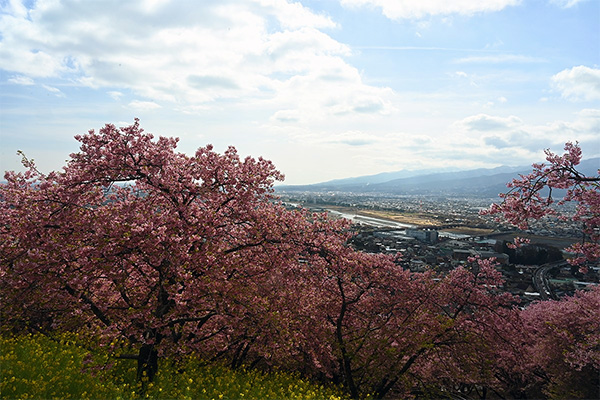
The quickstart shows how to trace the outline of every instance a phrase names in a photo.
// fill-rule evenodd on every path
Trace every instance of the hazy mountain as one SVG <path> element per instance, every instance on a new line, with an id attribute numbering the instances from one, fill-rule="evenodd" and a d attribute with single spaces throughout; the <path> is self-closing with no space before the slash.
<path id="1" fill-rule="evenodd" d="M 422 175 L 439 173 L 439 170 L 431 169 L 427 170 L 404 170 L 392 172 L 387 172 L 371 175 L 355 177 L 333 180 L 312 185 L 310 186 L 328 186 L 351 185 L 368 185 L 387 182 L 394 180 L 413 177 Z M 446 171 L 451 173 L 451 170 Z"/>
<path id="2" fill-rule="evenodd" d="M 490 169 L 483 168 L 470 170 L 446 172 L 418 171 L 400 171 L 336 180 L 310 185 L 278 186 L 277 190 L 320 191 L 342 191 L 367 193 L 416 194 L 453 194 L 478 196 L 494 196 L 507 190 L 506 184 L 521 174 L 531 173 L 531 166 L 511 167 L 503 166 Z M 600 158 L 595 158 L 582 161 L 578 167 L 579 171 L 589 176 L 597 176 L 600 165 Z"/>

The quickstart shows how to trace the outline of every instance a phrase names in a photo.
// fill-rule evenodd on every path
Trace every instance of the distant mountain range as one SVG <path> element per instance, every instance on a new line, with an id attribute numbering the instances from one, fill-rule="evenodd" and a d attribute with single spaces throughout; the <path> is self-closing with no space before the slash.
<path id="1" fill-rule="evenodd" d="M 415 195 L 458 195 L 480 197 L 494 197 L 499 193 L 507 191 L 506 184 L 521 174 L 528 174 L 533 170 L 531 166 L 512 167 L 502 166 L 497 168 L 487 169 L 482 168 L 478 169 L 446 172 L 424 171 L 404 171 L 390 172 L 358 177 L 334 180 L 310 185 L 287 185 L 277 186 L 275 190 L 284 191 L 302 191 L 325 192 L 330 191 L 364 193 L 377 193 Z M 589 176 L 597 176 L 600 165 L 600 157 L 582 161 L 578 167 L 579 171 Z"/>

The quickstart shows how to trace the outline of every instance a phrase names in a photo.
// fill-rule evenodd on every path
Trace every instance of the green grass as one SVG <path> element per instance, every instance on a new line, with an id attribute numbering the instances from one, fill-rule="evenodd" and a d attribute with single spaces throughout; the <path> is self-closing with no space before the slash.
<path id="1" fill-rule="evenodd" d="M 233 370 L 220 366 L 205 366 L 191 358 L 176 365 L 166 360 L 160 364 L 158 373 L 152 383 L 148 383 L 145 391 L 141 391 L 141 384 L 136 381 L 136 362 L 132 360 L 114 360 L 99 349 L 93 353 L 77 344 L 74 336 L 63 336 L 59 341 L 40 335 L 26 335 L 17 337 L 0 337 L 0 399 L 137 399 L 141 398 L 160 399 L 341 399 L 348 397 L 339 389 L 315 384 L 292 374 L 282 373 L 264 374 L 256 371 Z"/>

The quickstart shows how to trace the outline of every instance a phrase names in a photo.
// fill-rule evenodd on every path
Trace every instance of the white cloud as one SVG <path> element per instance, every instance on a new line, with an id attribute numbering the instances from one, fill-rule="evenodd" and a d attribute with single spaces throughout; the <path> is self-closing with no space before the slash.
<path id="1" fill-rule="evenodd" d="M 17 0 L 9 0 L 0 6 L 0 12 L 9 14 L 13 14 L 18 16 L 23 17 L 27 16 L 28 12 L 26 8 L 21 1 Z"/>
<path id="2" fill-rule="evenodd" d="M 262 6 L 271 8 L 271 12 L 277 15 L 280 23 L 285 29 L 296 29 L 304 27 L 325 28 L 332 28 L 337 27 L 337 24 L 331 20 L 328 16 L 320 15 L 314 13 L 299 3 L 290 3 L 277 0 L 260 0 L 258 1 Z"/>
<path id="3" fill-rule="evenodd" d="M 377 136 L 363 132 L 359 131 L 347 131 L 327 137 L 324 141 L 326 143 L 347 145 L 350 146 L 364 146 L 372 144 L 377 142 L 380 140 Z"/>
<path id="4" fill-rule="evenodd" d="M 279 110 L 270 117 L 271 121 L 277 123 L 296 123 L 300 121 L 301 117 L 300 113 L 296 110 Z"/>
<path id="5" fill-rule="evenodd" d="M 24 76 L 16 76 L 8 79 L 7 82 L 15 84 L 28 86 L 33 85 L 35 84 L 34 80 L 28 77 Z"/>
<path id="6" fill-rule="evenodd" d="M 299 123 L 316 125 L 333 122 L 333 118 L 338 118 L 342 124 L 353 118 L 358 119 L 376 115 L 382 116 L 392 114 L 395 110 L 393 105 L 394 93 L 390 88 L 381 88 L 365 85 L 357 69 L 348 65 L 340 57 L 320 56 L 313 56 L 301 63 L 320 65 L 318 69 L 310 71 L 306 65 L 307 73 L 298 74 L 288 79 L 280 81 L 275 85 L 276 95 L 263 104 L 268 108 L 274 108 L 278 110 L 271 118 L 271 123 L 288 122 L 293 121 Z"/>
<path id="7" fill-rule="evenodd" d="M 116 100 L 120 100 L 120 99 L 123 95 L 123 93 L 118 91 L 108 91 L 107 93 L 112 99 Z"/>
<path id="8" fill-rule="evenodd" d="M 0 64 L 8 90 L 24 93 L 32 91 L 13 85 L 46 84 L 48 90 L 68 88 L 74 84 L 87 87 L 67 91 L 72 101 L 58 103 L 53 95 L 41 96 L 65 133 L 90 128 L 81 118 L 72 121 L 72 115 L 88 115 L 89 104 L 99 104 L 100 114 L 115 113 L 120 126 L 131 124 L 131 113 L 141 114 L 143 126 L 149 131 L 181 137 L 186 153 L 209 141 L 219 149 L 234 143 L 242 153 L 269 158 L 296 183 L 331 178 L 407 168 L 477 167 L 495 161 L 499 163 L 536 160 L 542 149 L 571 140 L 592 143 L 599 126 L 597 113 L 589 110 L 571 119 L 564 116 L 580 108 L 575 104 L 537 103 L 529 108 L 527 100 L 545 95 L 548 82 L 545 60 L 524 54 L 497 40 L 494 26 L 488 28 L 491 36 L 457 44 L 450 37 L 436 38 L 433 34 L 442 19 L 447 18 L 443 31 L 471 29 L 470 20 L 456 16 L 505 8 L 517 1 L 377 1 L 368 3 L 399 18 L 425 17 L 404 27 L 407 41 L 395 46 L 372 46 L 353 49 L 344 42 L 356 22 L 345 19 L 343 31 L 327 16 L 291 0 L 218 0 L 206 1 L 166 0 L 38 1 L 32 10 L 6 6 L 0 16 Z M 573 69 L 556 75 L 553 84 L 564 96 L 573 99 L 598 98 L 590 84 L 577 84 L 588 70 Z M 416 46 L 415 30 L 423 34 L 424 46 Z M 347 1 L 346 5 L 368 6 L 367 1 Z M 76 95 L 86 96 L 86 102 L 77 103 Z M 198 124 L 205 136 L 198 140 Z M 411 55 L 424 50 L 428 56 Z"/>
<path id="9" fill-rule="evenodd" d="M 575 140 L 584 141 L 596 141 L 596 152 L 600 152 L 600 138 L 598 138 L 598 132 L 600 132 L 600 109 L 584 109 L 576 113 L 577 117 L 574 122 L 568 124 L 573 133 L 581 136 Z"/>
<path id="10" fill-rule="evenodd" d="M 144 0 L 141 2 L 141 6 L 145 9 L 146 12 L 151 13 L 156 11 L 166 4 L 169 3 L 169 0 Z"/>
<path id="11" fill-rule="evenodd" d="M 560 92 L 563 97 L 572 100 L 583 100 L 585 101 L 600 100 L 600 69 L 595 69 L 584 66 L 577 66 L 570 69 L 566 69 L 553 76 L 551 80 L 554 88 Z"/>
<path id="12" fill-rule="evenodd" d="M 449 137 L 453 138 L 449 146 L 462 154 L 464 151 L 460 149 L 466 146 L 479 152 L 481 157 L 503 156 L 507 159 L 519 159 L 515 155 L 521 155 L 524 159 L 528 158 L 535 160 L 534 156 L 547 147 L 559 152 L 566 141 L 578 141 L 586 153 L 587 157 L 596 156 L 600 149 L 600 142 L 596 134 L 600 129 L 600 109 L 585 109 L 575 114 L 574 120 L 556 120 L 543 124 L 531 124 L 516 116 L 503 117 L 484 114 L 480 114 L 468 117 L 454 123 L 450 128 Z"/>
<path id="13" fill-rule="evenodd" d="M 550 2 L 560 7 L 565 8 L 569 8 L 574 6 L 582 2 L 587 1 L 585 0 L 550 0 Z"/>
<path id="14" fill-rule="evenodd" d="M 484 47 L 484 48 L 489 50 L 493 49 L 497 49 L 502 47 L 504 46 L 504 42 L 502 40 L 498 39 L 497 39 L 492 43 L 487 43 Z"/>
<path id="15" fill-rule="evenodd" d="M 489 109 L 495 106 L 496 106 L 497 103 L 502 104 L 506 103 L 508 100 L 506 97 L 502 96 L 501 96 L 492 101 L 493 100 L 488 101 L 484 104 L 483 105 L 484 108 Z"/>
<path id="16" fill-rule="evenodd" d="M 393 115 L 378 126 L 374 124 L 359 124 L 353 128 L 351 123 L 343 126 L 325 126 L 320 122 L 302 128 L 303 124 L 294 122 L 288 125 L 283 125 L 272 135 L 278 139 L 287 134 L 303 161 L 300 167 L 306 170 L 316 169 L 313 182 L 327 180 L 319 171 L 331 178 L 364 175 L 371 171 L 432 168 L 467 168 L 490 167 L 501 165 L 527 165 L 544 159 L 543 150 L 548 148 L 561 154 L 565 141 L 579 141 L 586 157 L 599 156 L 600 144 L 597 133 L 600 128 L 600 109 L 590 109 L 573 114 L 573 118 L 557 118 L 544 122 L 530 116 L 477 114 L 452 122 L 431 121 L 437 125 L 438 129 L 424 129 L 417 124 L 408 126 L 400 115 Z M 288 165 L 288 157 L 277 160 L 276 165 L 284 167 L 283 171 L 294 171 Z M 324 171 L 320 159 L 324 157 L 331 160 Z"/>
<path id="17" fill-rule="evenodd" d="M 143 111 L 147 111 L 156 109 L 161 108 L 161 106 L 155 102 L 134 100 L 128 104 L 129 107 L 136 110 Z"/>
<path id="18" fill-rule="evenodd" d="M 472 131 L 495 131 L 511 129 L 518 125 L 522 124 L 521 119 L 515 116 L 503 117 L 492 116 L 485 114 L 478 114 L 478 115 L 467 117 L 457 123 Z"/>
<path id="19" fill-rule="evenodd" d="M 509 6 L 513 6 L 519 4 L 522 0 L 490 0 L 484 1 L 462 0 L 426 0 L 410 1 L 388 0 L 340 0 L 341 4 L 348 7 L 368 6 L 373 7 L 380 8 L 382 12 L 387 18 L 395 20 L 402 19 L 417 19 L 425 17 L 429 15 L 443 15 L 454 14 L 471 15 L 484 12 L 492 12 L 501 10 Z"/>
<path id="20" fill-rule="evenodd" d="M 29 13 L 13 12 L 0 16 L 0 68 L 27 78 L 46 77 L 73 82 L 95 89 L 108 88 L 110 96 L 118 101 L 127 89 L 137 96 L 183 112 L 193 112 L 222 101 L 272 105 L 274 111 L 287 109 L 329 115 L 352 112 L 385 114 L 390 112 L 389 90 L 364 83 L 358 71 L 344 59 L 352 54 L 349 47 L 324 32 L 337 27 L 330 17 L 314 12 L 300 3 L 275 0 L 235 0 L 208 2 L 169 1 L 157 0 L 86 2 L 64 0 L 60 2 L 37 2 Z M 305 105 L 304 101 L 312 101 L 315 105 Z"/>
<path id="21" fill-rule="evenodd" d="M 532 63 L 538 63 L 547 62 L 543 58 L 529 56 L 510 54 L 498 54 L 496 55 L 474 56 L 466 57 L 454 60 L 455 63 L 463 64 L 474 63 L 486 64 L 515 63 L 523 64 Z"/>
<path id="22" fill-rule="evenodd" d="M 0 31 L 4 32 L 0 44 L 0 68 L 19 74 L 24 77 L 43 77 L 72 82 L 94 89 L 106 88 L 113 100 L 122 101 L 122 93 L 129 91 L 139 99 L 127 105 L 131 108 L 147 110 L 159 106 L 188 114 L 207 111 L 207 107 L 218 107 L 226 102 L 229 107 L 240 105 L 265 110 L 271 115 L 270 124 L 288 124 L 292 122 L 321 121 L 334 116 L 342 119 L 354 113 L 367 117 L 371 115 L 389 115 L 393 110 L 390 89 L 366 84 L 358 70 L 345 60 L 353 53 L 348 46 L 334 39 L 324 31 L 338 27 L 328 16 L 316 13 L 299 3 L 276 0 L 229 0 L 225 2 L 201 2 L 146 0 L 131 1 L 107 0 L 101 4 L 94 2 L 82 4 L 74 0 L 64 0 L 60 2 L 38 2 L 28 16 L 13 14 L 0 17 Z M 135 15 L 135 23 L 131 23 L 131 15 Z"/>
<path id="23" fill-rule="evenodd" d="M 59 89 L 48 85 L 43 84 L 42 87 L 48 91 L 55 94 L 58 97 L 65 97 L 64 93 Z"/>

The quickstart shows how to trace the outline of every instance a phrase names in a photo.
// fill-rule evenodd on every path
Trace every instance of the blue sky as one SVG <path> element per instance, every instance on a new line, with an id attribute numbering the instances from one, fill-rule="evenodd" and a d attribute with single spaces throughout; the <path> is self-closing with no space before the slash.
<path id="1" fill-rule="evenodd" d="M 586 158 L 600 156 L 600 0 L 313 0 L 309 1 L 255 0 L 180 1 L 172 0 L 76 0 L 0 1 L 0 171 L 21 169 L 17 150 L 23 150 L 44 171 L 61 169 L 69 154 L 79 148 L 73 136 L 110 123 L 124 127 L 138 117 L 144 129 L 157 135 L 180 137 L 179 151 L 192 154 L 196 148 L 212 143 L 219 152 L 233 144 L 241 154 L 270 159 L 286 176 L 286 183 L 299 184 L 399 170 L 494 167 L 501 165 L 525 165 L 542 160 L 544 148 L 560 152 L 566 141 L 579 141 Z"/>

